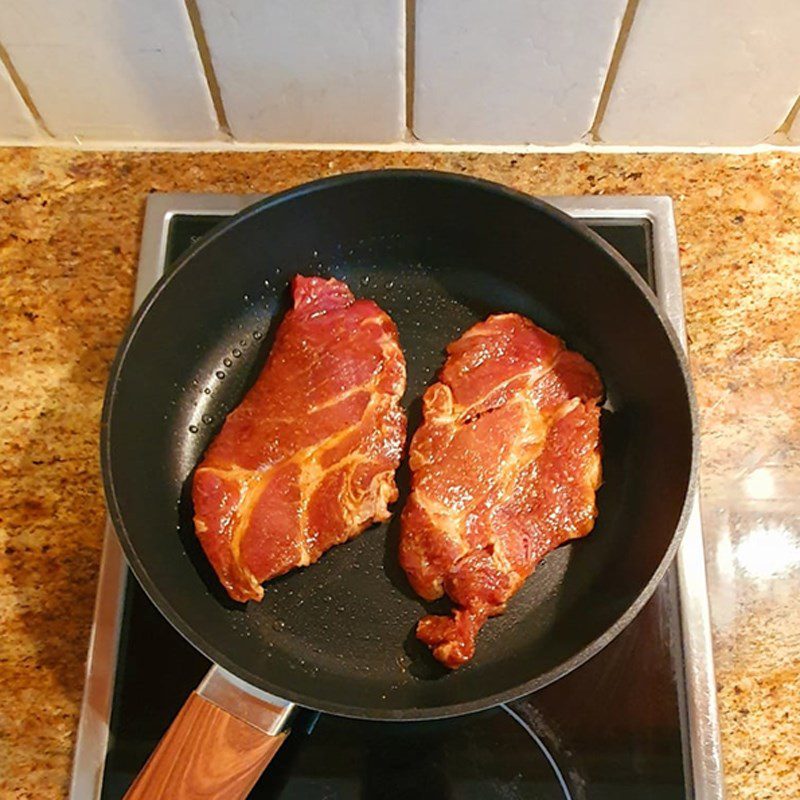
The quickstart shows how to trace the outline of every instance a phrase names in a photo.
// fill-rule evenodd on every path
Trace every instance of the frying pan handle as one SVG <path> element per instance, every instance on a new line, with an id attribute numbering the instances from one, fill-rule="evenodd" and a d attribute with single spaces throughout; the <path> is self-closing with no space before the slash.
<path id="1" fill-rule="evenodd" d="M 287 724 L 295 708 L 293 704 L 258 691 L 215 665 L 186 701 L 170 727 L 126 794 L 124 800 L 188 800 L 201 797 L 211 800 L 244 800 L 289 733 Z"/>

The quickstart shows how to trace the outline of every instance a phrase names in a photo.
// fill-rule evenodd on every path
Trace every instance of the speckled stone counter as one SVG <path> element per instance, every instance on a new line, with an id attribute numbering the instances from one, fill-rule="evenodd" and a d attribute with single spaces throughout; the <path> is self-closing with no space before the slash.
<path id="1" fill-rule="evenodd" d="M 693 372 L 702 412 L 702 490 L 726 779 L 730 798 L 786 798 L 800 796 L 800 471 L 800 155 L 546 155 L 313 152 L 197 154 L 82 153 L 66 151 L 0 149 L 0 688 L 0 797 L 42 799 L 66 796 L 105 516 L 97 455 L 99 416 L 107 370 L 130 313 L 145 198 L 149 191 L 273 192 L 327 174 L 390 166 L 434 168 L 478 175 L 536 194 L 668 194 L 675 198 Z"/>

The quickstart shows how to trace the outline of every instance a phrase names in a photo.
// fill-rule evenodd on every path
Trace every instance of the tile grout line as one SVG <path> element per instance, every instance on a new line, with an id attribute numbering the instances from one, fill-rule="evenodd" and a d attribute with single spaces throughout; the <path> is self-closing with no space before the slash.
<path id="1" fill-rule="evenodd" d="M 4 66 L 15 89 L 23 103 L 33 118 L 40 131 L 50 138 L 55 139 L 54 135 L 47 125 L 39 111 L 30 93 L 28 88 L 13 63 L 8 52 L 4 46 L 0 43 L 0 62 Z"/>
<path id="2" fill-rule="evenodd" d="M 192 31 L 199 56 L 204 76 L 211 99 L 218 127 L 223 139 L 230 141 L 234 140 L 223 102 L 221 90 L 214 69 L 210 51 L 196 0 L 183 0 L 188 15 Z"/>
<path id="3" fill-rule="evenodd" d="M 622 58 L 630 33 L 640 0 L 628 0 L 622 19 L 620 27 L 598 101 L 597 107 L 591 124 L 584 138 L 588 143 L 601 143 L 602 139 L 599 134 L 599 130 L 604 118 Z"/>
<path id="4" fill-rule="evenodd" d="M 416 55 L 415 44 L 416 8 L 416 0 L 405 0 L 405 121 L 405 131 L 406 141 L 416 142 L 417 138 L 414 133 L 414 102 Z"/>
<path id="5" fill-rule="evenodd" d="M 791 129 L 796 119 L 800 113 L 800 95 L 798 95 L 783 121 L 775 130 L 771 136 L 780 136 L 782 135 L 788 137 Z"/>

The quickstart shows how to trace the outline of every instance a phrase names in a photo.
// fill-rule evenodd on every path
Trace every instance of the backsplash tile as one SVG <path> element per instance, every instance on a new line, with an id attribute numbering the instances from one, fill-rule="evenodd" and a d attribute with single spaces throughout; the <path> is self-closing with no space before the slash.
<path id="1" fill-rule="evenodd" d="M 763 141 L 780 125 L 800 90 L 800 2 L 796 0 L 725 0 L 640 0 L 599 134 L 603 141 L 612 144 L 641 145 L 751 145 Z"/>
<path id="2" fill-rule="evenodd" d="M 183 0 L 26 0 L 0 3 L 0 39 L 23 78 L 41 116 L 57 138 L 80 138 L 123 141 L 131 140 L 202 141 L 220 137 Z"/>
<path id="3" fill-rule="evenodd" d="M 30 142 L 40 138 L 38 128 L 33 118 L 13 84 L 4 65 L 0 64 L 0 140 L 16 142 Z"/>
<path id="4" fill-rule="evenodd" d="M 790 112 L 800 92 L 800 0 L 564 0 L 101 0 L 5 0 L 0 7 L 0 141 L 38 144 L 185 145 L 237 146 L 387 144 L 413 149 L 444 145 L 524 147 L 605 144 L 624 147 L 800 145 L 800 115 Z"/>
<path id="5" fill-rule="evenodd" d="M 388 142 L 401 139 L 404 131 L 404 0 L 303 0 L 199 0 L 200 15 L 231 130 L 236 139 L 249 142 Z"/>
<path id="6" fill-rule="evenodd" d="M 626 5 L 625 0 L 574 0 L 560 4 L 549 0 L 459 0 L 417 0 L 413 133 L 425 142 L 453 142 L 565 144 L 579 141 L 591 125 Z"/>

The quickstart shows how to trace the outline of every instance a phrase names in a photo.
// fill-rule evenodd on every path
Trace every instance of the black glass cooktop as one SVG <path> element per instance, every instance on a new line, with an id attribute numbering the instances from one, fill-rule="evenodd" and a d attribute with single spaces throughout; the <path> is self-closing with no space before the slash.
<path id="1" fill-rule="evenodd" d="M 303 712 L 293 726 L 293 732 L 251 794 L 253 799 L 296 800 L 399 798 L 450 800 L 481 800 L 527 798 L 538 800 L 623 800 L 633 799 L 668 800 L 692 798 L 685 725 L 679 609 L 674 574 L 671 570 L 652 599 L 630 626 L 602 652 L 574 672 L 542 691 L 516 702 L 464 718 L 425 723 L 369 723 Z M 171 629 L 131 577 L 127 585 L 102 799 L 120 799 L 186 698 L 209 667 L 209 662 Z M 645 220 L 592 220 L 591 225 L 626 257 L 652 285 L 651 230 Z M 165 262 L 172 263 L 191 243 L 224 218 L 219 216 L 179 215 L 172 217 Z"/>

